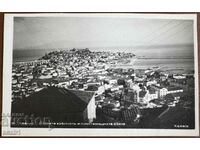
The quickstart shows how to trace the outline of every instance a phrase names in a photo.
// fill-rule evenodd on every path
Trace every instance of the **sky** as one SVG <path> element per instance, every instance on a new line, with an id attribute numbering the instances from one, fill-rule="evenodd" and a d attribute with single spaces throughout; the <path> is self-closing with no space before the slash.
<path id="1" fill-rule="evenodd" d="M 153 48 L 155 49 L 161 47 L 172 47 L 189 46 L 193 45 L 193 21 L 189 20 L 155 19 L 129 18 L 92 17 L 14 17 L 14 39 L 13 48 L 14 50 L 25 49 L 37 49 L 72 48 L 91 48 L 112 47 L 116 48 L 125 47 L 133 47 L 136 49 L 143 49 L 144 51 Z"/>

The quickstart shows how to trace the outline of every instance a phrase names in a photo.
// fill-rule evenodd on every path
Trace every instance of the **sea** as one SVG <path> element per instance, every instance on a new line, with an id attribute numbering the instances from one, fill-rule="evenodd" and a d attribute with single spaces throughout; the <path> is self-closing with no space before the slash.
<path id="1" fill-rule="evenodd" d="M 124 68 L 145 69 L 157 67 L 166 72 L 185 73 L 189 73 L 194 72 L 194 51 L 192 50 L 182 49 L 184 50 L 176 49 L 167 49 L 163 50 L 163 49 L 150 50 L 146 51 L 140 50 L 134 50 L 130 48 L 124 50 L 123 48 L 119 49 L 118 47 L 117 51 L 115 48 L 95 48 L 89 50 L 94 51 L 109 51 L 114 52 L 119 51 L 135 53 L 136 57 L 132 58 L 131 63 L 125 64 L 119 64 L 114 66 L 114 67 L 119 68 Z M 56 49 L 50 49 L 52 50 L 46 49 L 34 49 L 28 50 L 22 49 L 24 50 L 14 50 L 13 53 L 13 63 L 19 62 L 23 62 L 36 60 L 48 53 L 55 50 Z"/>
<path id="2" fill-rule="evenodd" d="M 36 60 L 40 58 L 46 54 L 54 50 L 42 49 L 26 49 L 20 50 L 22 49 L 18 50 L 20 49 L 16 50 L 13 50 L 13 63 L 19 62 L 23 62 L 32 61 Z"/>
<path id="3" fill-rule="evenodd" d="M 170 59 L 164 58 L 134 58 L 133 63 L 127 64 L 120 64 L 114 67 L 119 68 L 126 68 L 143 69 L 158 69 L 166 73 L 181 73 L 179 74 L 186 73 L 193 73 L 194 71 L 194 59 L 190 58 L 183 58 L 185 59 L 177 58 L 179 59 L 173 58 L 168 58 Z"/>

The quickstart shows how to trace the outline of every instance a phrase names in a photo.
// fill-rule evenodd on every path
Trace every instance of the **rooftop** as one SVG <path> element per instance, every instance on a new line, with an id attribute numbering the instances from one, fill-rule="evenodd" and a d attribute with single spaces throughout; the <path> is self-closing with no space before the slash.
<path id="1" fill-rule="evenodd" d="M 168 91 L 169 91 L 182 90 L 182 88 L 173 86 L 169 86 L 171 87 L 167 87 Z"/>
<path id="2" fill-rule="evenodd" d="M 145 96 L 147 92 L 145 91 L 140 91 L 139 93 L 139 97 L 144 97 Z"/>
<path id="3" fill-rule="evenodd" d="M 42 112 L 68 113 L 73 112 L 80 112 L 84 111 L 94 94 L 94 92 L 90 92 L 75 90 L 71 90 L 63 88 L 53 87 L 49 87 L 37 92 L 36 92 L 25 99 L 24 103 L 26 103 L 28 111 L 35 113 Z"/>

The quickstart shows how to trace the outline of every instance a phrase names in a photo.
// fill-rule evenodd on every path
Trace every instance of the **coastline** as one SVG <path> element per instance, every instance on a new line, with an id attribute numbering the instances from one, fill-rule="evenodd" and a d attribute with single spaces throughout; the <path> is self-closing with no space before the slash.
<path id="1" fill-rule="evenodd" d="M 190 72 L 194 70 L 194 62 L 192 65 L 193 58 L 143 58 L 135 56 L 135 57 L 130 59 L 124 60 L 117 64 L 110 64 L 109 67 L 112 68 L 118 68 L 129 69 L 127 68 L 140 69 L 144 70 L 147 69 L 158 68 L 163 72 L 171 72 L 182 73 L 186 73 Z M 13 61 L 13 65 L 20 64 L 38 62 L 42 60 L 38 60 L 43 56 L 38 56 L 38 58 L 36 59 L 31 58 L 24 61 Z M 162 64 L 162 62 L 163 61 L 166 63 Z M 187 60 L 188 62 L 188 63 L 186 62 Z"/>
<path id="2" fill-rule="evenodd" d="M 125 68 L 129 69 L 130 68 L 146 70 L 145 69 L 159 68 L 160 71 L 165 72 L 171 72 L 182 73 L 186 73 L 190 72 L 194 70 L 194 66 L 193 59 L 191 58 L 182 58 L 184 59 L 178 58 L 142 58 L 134 57 L 136 58 L 131 59 L 131 62 L 127 64 L 120 64 L 112 65 L 109 67 L 114 68 Z"/>

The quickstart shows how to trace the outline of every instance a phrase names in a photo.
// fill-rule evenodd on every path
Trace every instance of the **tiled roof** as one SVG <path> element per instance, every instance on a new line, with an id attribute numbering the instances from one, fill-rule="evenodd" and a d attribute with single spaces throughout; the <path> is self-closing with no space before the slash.
<path id="1" fill-rule="evenodd" d="M 145 96 L 147 92 L 145 91 L 140 91 L 139 93 L 139 97 L 144 97 Z"/>
<path id="2" fill-rule="evenodd" d="M 162 86 L 152 85 L 150 86 L 153 87 L 161 89 L 164 88 Z"/>
<path id="3" fill-rule="evenodd" d="M 178 97 L 182 96 L 183 93 L 179 92 L 177 93 L 170 93 L 173 95 L 171 96 Z"/>
<path id="4" fill-rule="evenodd" d="M 152 88 L 150 88 L 149 91 L 150 94 L 155 94 L 156 92 L 156 90 Z"/>
<path id="5" fill-rule="evenodd" d="M 172 87 L 167 87 L 168 91 L 169 91 L 182 90 L 182 88 L 178 87 L 170 86 Z"/>
<path id="6" fill-rule="evenodd" d="M 68 91 L 72 92 L 74 94 L 78 97 L 83 101 L 86 103 L 90 103 L 89 102 L 93 96 L 94 94 L 94 92 L 85 91 L 75 90 L 69 90 L 68 88 Z"/>
<path id="7" fill-rule="evenodd" d="M 87 106 L 94 94 L 94 92 L 90 92 L 74 90 L 71 90 L 63 88 L 51 87 L 46 88 L 48 89 L 44 89 L 26 98 L 30 102 L 30 106 L 33 112 L 42 111 L 48 111 L 57 113 L 60 112 L 64 113 L 73 112 L 82 112 Z"/>

